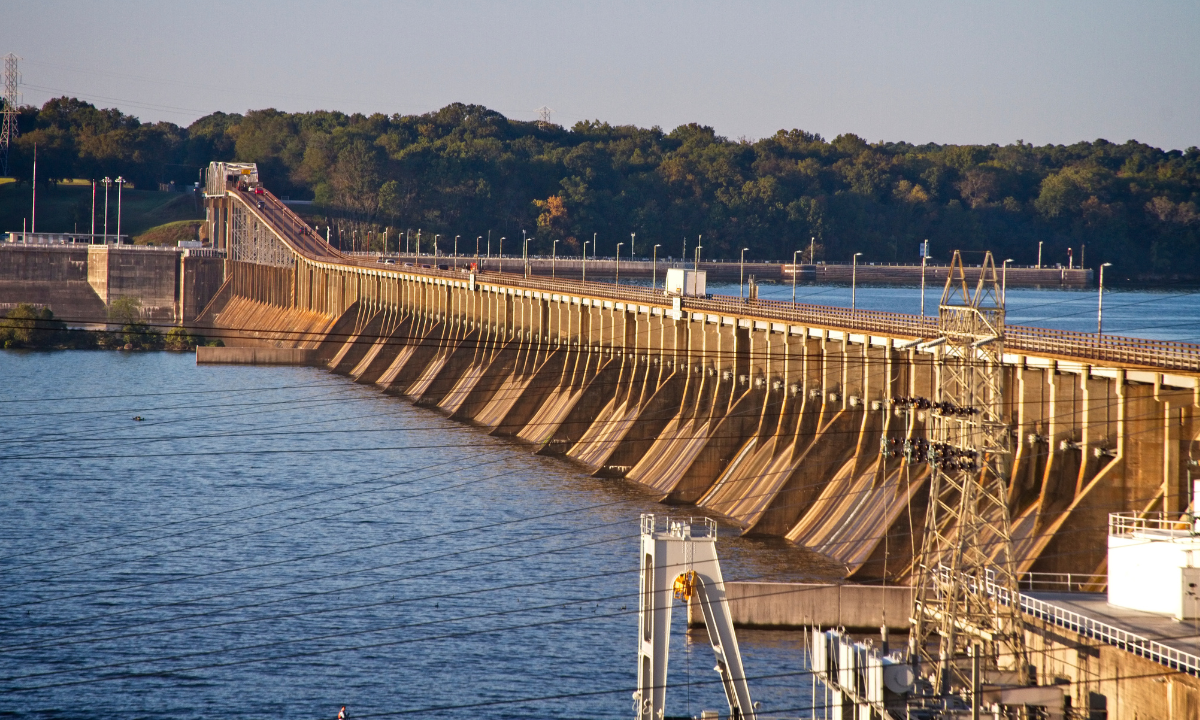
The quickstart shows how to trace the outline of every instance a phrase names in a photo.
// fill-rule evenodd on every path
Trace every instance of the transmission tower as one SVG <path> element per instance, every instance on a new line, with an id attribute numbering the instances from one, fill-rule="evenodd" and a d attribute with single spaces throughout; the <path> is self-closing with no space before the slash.
<path id="1" fill-rule="evenodd" d="M 926 672 L 933 671 L 933 690 L 942 697 L 976 687 L 980 675 L 1006 685 L 1029 685 L 1028 662 L 1013 562 L 1006 476 L 1010 465 L 1010 434 L 1002 416 L 1002 368 L 1005 310 L 991 252 L 986 255 L 974 292 L 969 292 L 961 258 L 956 250 L 939 308 L 939 338 L 929 343 L 944 345 L 935 399 L 905 398 L 910 413 L 923 406 L 928 416 L 927 460 L 931 466 L 930 497 L 919 564 L 910 652 Z"/>
<path id="2" fill-rule="evenodd" d="M 552 115 L 554 111 L 550 108 L 544 105 L 536 110 L 539 117 L 538 123 L 539 129 L 546 129 L 550 124 Z"/>
<path id="3" fill-rule="evenodd" d="M 7 177 L 10 145 L 16 140 L 19 131 L 17 122 L 19 99 L 18 93 L 19 77 L 18 58 L 13 52 L 4 56 L 4 81 L 5 85 L 3 101 L 2 120 L 0 120 L 0 173 Z"/>

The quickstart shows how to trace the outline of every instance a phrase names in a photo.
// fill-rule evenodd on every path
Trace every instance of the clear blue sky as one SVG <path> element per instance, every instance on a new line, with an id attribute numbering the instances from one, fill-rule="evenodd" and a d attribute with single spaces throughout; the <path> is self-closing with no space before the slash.
<path id="1" fill-rule="evenodd" d="M 687 122 L 707 123 L 728 137 L 760 138 L 782 128 L 802 128 L 831 138 L 846 131 L 876 140 L 954 143 L 1065 143 L 1102 137 L 1118 143 L 1133 138 L 1169 149 L 1200 145 L 1200 1 L 976 3 L 808 2 L 443 2 L 112 2 L 0 0 L 0 53 L 15 52 L 23 58 L 24 102 L 35 104 L 65 93 L 152 119 L 185 124 L 215 109 L 233 112 L 269 107 L 292 111 L 335 109 L 350 112 L 423 113 L 456 101 L 486 105 L 516 119 L 533 119 L 538 106 L 548 105 L 561 125 L 596 118 L 619 124 L 671 127 Z"/>

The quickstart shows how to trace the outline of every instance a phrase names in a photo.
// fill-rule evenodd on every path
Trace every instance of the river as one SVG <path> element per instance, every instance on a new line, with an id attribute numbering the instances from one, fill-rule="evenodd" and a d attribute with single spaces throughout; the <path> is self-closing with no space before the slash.
<path id="1" fill-rule="evenodd" d="M 312 368 L 197 366 L 189 353 L 5 352 L 0 352 L 1 511 L 6 520 L 0 528 L 0 690 L 6 701 L 0 715 L 28 717 L 333 718 L 344 704 L 353 717 L 629 718 L 635 680 L 639 514 L 669 511 L 629 482 L 592 479 L 571 465 Z M 752 691 L 767 715 L 797 716 L 812 703 L 799 634 L 743 632 L 742 647 Z M 820 577 L 827 569 L 817 557 L 779 542 L 743 540 L 725 526 L 718 546 L 727 579 L 793 580 Z M 682 607 L 675 615 L 669 712 L 683 716 L 725 706 L 703 633 L 685 644 Z"/>

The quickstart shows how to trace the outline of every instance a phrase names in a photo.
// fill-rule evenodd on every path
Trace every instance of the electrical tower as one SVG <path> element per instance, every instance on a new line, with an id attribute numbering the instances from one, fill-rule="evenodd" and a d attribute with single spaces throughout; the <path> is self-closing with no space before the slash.
<path id="1" fill-rule="evenodd" d="M 550 124 L 552 115 L 554 111 L 550 108 L 544 105 L 536 110 L 539 116 L 538 125 L 539 129 L 546 129 Z"/>
<path id="2" fill-rule="evenodd" d="M 923 407 L 927 418 L 927 460 L 931 466 L 930 496 L 919 566 L 909 655 L 921 664 L 922 673 L 933 672 L 933 690 L 940 697 L 977 688 L 983 676 L 991 683 L 1022 686 L 1031 683 L 1012 552 L 1006 476 L 1010 467 L 1010 433 L 1003 419 L 1003 365 L 1005 308 L 991 252 L 987 253 L 974 292 L 969 292 L 961 258 L 956 250 L 939 308 L 939 338 L 925 344 L 944 346 L 935 399 L 905 398 L 910 414 Z"/>
<path id="3" fill-rule="evenodd" d="M 18 93 L 19 77 L 18 58 L 13 52 L 4 56 L 4 81 L 5 85 L 3 101 L 3 109 L 0 115 L 0 174 L 7 176 L 10 145 L 16 140 L 19 131 L 17 122 L 19 99 Z"/>

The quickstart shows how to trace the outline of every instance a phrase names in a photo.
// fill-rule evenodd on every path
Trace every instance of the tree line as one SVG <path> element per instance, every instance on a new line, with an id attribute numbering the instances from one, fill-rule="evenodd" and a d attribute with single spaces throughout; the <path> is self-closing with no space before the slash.
<path id="1" fill-rule="evenodd" d="M 34 142 L 38 145 L 39 181 L 121 174 L 143 188 L 170 181 L 191 184 L 212 159 L 257 162 L 264 184 L 278 195 L 315 201 L 315 221 L 333 224 L 347 236 L 382 242 L 385 227 L 393 251 L 399 231 L 420 230 L 425 237 L 461 235 L 472 253 L 477 235 L 531 236 L 530 252 L 549 253 L 555 239 L 561 254 L 580 254 L 583 243 L 597 237 L 599 255 L 610 255 L 635 232 L 638 256 L 660 243 L 659 257 L 689 255 L 699 239 L 705 258 L 736 258 L 745 247 L 747 258 L 788 261 L 798 249 L 806 261 L 813 245 L 816 261 L 845 262 L 861 251 L 861 262 L 918 262 L 918 244 L 927 239 L 934 261 L 947 259 L 954 249 L 991 252 L 1033 265 L 1041 242 L 1044 264 L 1067 263 L 1069 247 L 1075 264 L 1116 264 L 1112 277 L 1200 277 L 1200 148 L 1167 151 L 1134 141 L 1116 144 L 1103 140 L 1065 145 L 953 145 L 870 142 L 850 133 L 831 139 L 793 128 L 756 141 L 729 140 L 704 125 L 686 124 L 669 131 L 588 121 L 570 127 L 512 120 L 482 106 L 457 103 L 424 115 L 347 114 L 329 111 L 290 113 L 269 109 L 238 114 L 212 113 L 184 128 L 170 123 L 142 123 L 132 116 L 67 97 L 20 109 L 20 137 L 10 159 L 10 173 L 28 182 Z"/>

